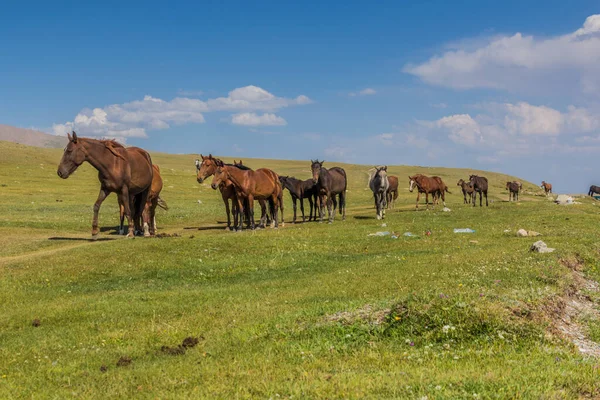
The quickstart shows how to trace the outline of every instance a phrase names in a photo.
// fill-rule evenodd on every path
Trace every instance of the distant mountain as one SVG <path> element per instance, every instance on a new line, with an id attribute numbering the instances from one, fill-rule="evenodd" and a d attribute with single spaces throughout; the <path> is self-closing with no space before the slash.
<path id="1" fill-rule="evenodd" d="M 0 124 L 0 141 L 5 141 L 27 145 L 32 146 L 48 148 L 63 148 L 67 143 L 66 137 L 63 137 L 52 135 L 34 130 L 21 128 Z"/>

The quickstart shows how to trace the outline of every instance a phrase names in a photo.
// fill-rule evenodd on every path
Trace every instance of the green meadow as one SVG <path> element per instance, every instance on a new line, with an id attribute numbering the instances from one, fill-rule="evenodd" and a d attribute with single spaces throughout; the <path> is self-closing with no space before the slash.
<path id="1" fill-rule="evenodd" d="M 345 167 L 349 180 L 346 221 L 336 215 L 335 223 L 291 223 L 292 201 L 285 191 L 285 227 L 252 231 L 226 232 L 223 202 L 208 181 L 201 185 L 195 179 L 194 155 L 151 154 L 161 168 L 168 211 L 157 210 L 158 231 L 174 237 L 126 239 L 116 234 L 118 215 L 116 195 L 109 196 L 100 210 L 100 240 L 91 242 L 92 206 L 100 189 L 95 170 L 86 163 L 66 181 L 55 174 L 62 151 L 0 142 L 0 398 L 62 399 L 67 398 L 265 398 L 540 399 L 594 398 L 600 396 L 600 364 L 596 358 L 582 353 L 564 324 L 578 332 L 592 349 L 600 336 L 594 305 L 599 298 L 594 281 L 600 279 L 599 204 L 588 196 L 576 199 L 580 204 L 559 207 L 543 195 L 538 183 L 525 182 L 521 201 L 509 203 L 505 183 L 517 177 L 482 171 L 428 167 L 388 166 L 388 174 L 400 176 L 400 194 L 394 210 L 388 210 L 384 221 L 377 221 L 367 179 L 370 166 L 324 163 Z M 447 196 L 448 213 L 440 205 L 426 212 L 424 201 L 415 212 L 415 194 L 408 191 L 408 174 L 420 173 L 442 176 L 452 193 Z M 465 205 L 456 182 L 474 172 L 489 177 L 490 205 L 482 208 Z M 280 174 L 309 179 L 310 161 L 243 159 L 252 168 L 268 167 Z M 532 243 L 540 238 L 557 251 L 542 255 L 528 251 Z M 569 314 L 568 303 L 576 298 L 587 304 L 588 311 Z M 540 232 L 541 237 L 516 237 L 518 228 Z M 197 346 L 179 346 L 186 337 L 198 338 Z M 454 233 L 453 228 L 473 228 L 476 233 Z M 381 231 L 398 235 L 370 236 Z"/>

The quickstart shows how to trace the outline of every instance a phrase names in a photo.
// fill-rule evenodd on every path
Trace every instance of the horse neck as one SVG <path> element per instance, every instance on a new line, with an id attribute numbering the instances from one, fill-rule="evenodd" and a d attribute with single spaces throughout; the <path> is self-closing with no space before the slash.
<path id="1" fill-rule="evenodd" d="M 104 144 L 99 141 L 92 139 L 86 139 L 82 141 L 82 145 L 86 153 L 86 157 L 85 161 L 89 163 L 96 169 L 104 176 L 110 176 L 111 168 L 109 168 L 115 164 L 106 161 L 110 157 L 118 158 L 113 154 L 106 148 Z"/>
<path id="2" fill-rule="evenodd" d="M 227 176 L 230 181 L 235 185 L 241 188 L 243 187 L 242 183 L 246 174 L 244 170 L 241 170 L 235 167 L 226 166 L 224 167 L 227 172 Z"/>

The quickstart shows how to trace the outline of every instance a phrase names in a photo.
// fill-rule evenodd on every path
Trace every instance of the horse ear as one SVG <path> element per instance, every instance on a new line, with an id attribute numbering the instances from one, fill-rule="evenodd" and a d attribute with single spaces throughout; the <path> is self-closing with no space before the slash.
<path id="1" fill-rule="evenodd" d="M 243 162 L 241 158 L 239 161 L 239 165 L 243 165 Z"/>
<path id="2" fill-rule="evenodd" d="M 70 143 L 72 141 L 72 137 L 70 133 L 68 132 L 67 131 L 67 136 Z"/>
<path id="3" fill-rule="evenodd" d="M 78 143 L 77 142 L 78 139 L 75 131 L 72 131 L 72 140 L 74 143 Z"/>
<path id="4" fill-rule="evenodd" d="M 383 170 L 387 172 L 387 166 L 385 166 L 384 165 Z"/>

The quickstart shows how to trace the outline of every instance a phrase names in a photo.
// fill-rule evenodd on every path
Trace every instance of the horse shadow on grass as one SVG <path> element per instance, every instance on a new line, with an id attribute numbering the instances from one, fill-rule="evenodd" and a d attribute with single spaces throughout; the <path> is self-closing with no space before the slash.
<path id="1" fill-rule="evenodd" d="M 67 237 L 49 237 L 48 240 L 55 241 L 80 241 L 93 242 L 108 241 L 117 240 L 114 238 L 99 238 L 95 239 L 89 238 Z"/>

